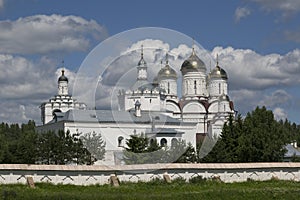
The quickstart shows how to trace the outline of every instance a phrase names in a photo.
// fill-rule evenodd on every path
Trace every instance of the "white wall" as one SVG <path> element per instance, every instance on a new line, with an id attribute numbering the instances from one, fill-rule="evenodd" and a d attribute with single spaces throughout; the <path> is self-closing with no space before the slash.
<path id="1" fill-rule="evenodd" d="M 108 184 L 111 175 L 117 175 L 120 181 L 134 182 L 141 181 L 149 181 L 156 178 L 163 179 L 163 174 L 168 174 L 172 180 L 173 180 L 179 177 L 183 178 L 187 181 L 194 177 L 201 176 L 208 179 L 215 177 L 217 177 L 224 182 L 242 182 L 248 179 L 256 180 L 260 181 L 269 180 L 272 178 L 276 178 L 280 180 L 287 180 L 300 181 L 300 163 L 217 163 L 197 164 L 170 163 L 166 164 L 152 164 L 138 165 L 108 166 L 103 165 L 95 166 L 77 166 L 55 165 L 36 165 L 14 164 L 4 164 L 0 165 L 0 184 L 18 184 L 16 183 L 26 184 L 26 177 L 32 177 L 35 182 L 48 182 L 54 184 L 70 184 L 77 185 Z"/>

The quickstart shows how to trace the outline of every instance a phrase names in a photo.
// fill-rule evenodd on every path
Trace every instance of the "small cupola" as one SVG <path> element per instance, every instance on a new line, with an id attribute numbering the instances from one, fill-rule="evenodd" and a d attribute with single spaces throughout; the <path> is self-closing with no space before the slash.
<path id="1" fill-rule="evenodd" d="M 65 70 L 63 69 L 62 68 L 61 75 L 58 80 L 58 82 L 62 82 L 63 81 L 68 82 L 68 78 L 64 75 Z"/>

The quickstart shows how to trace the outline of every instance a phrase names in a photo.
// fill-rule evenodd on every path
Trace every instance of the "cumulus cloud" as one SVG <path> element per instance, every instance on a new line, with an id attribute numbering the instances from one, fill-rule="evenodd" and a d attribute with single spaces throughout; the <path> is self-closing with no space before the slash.
<path id="1" fill-rule="evenodd" d="M 21 56 L 5 55 L 1 54 L 0 57 L 0 86 L 1 88 L 0 93 L 1 99 L 9 100 L 12 99 L 23 99 L 31 97 L 39 97 L 49 93 L 56 87 L 52 85 L 54 79 L 48 75 L 54 74 L 55 66 L 53 62 L 47 58 L 43 57 L 39 60 L 37 62 L 33 62 Z"/>
<path id="2" fill-rule="evenodd" d="M 1 99 L 0 108 L 0 115 L 1 121 L 12 122 L 25 122 L 31 119 L 33 119 L 40 123 L 40 114 L 39 105 L 43 102 L 48 101 L 48 99 L 57 93 L 57 79 L 61 74 L 61 68 L 57 69 L 57 62 L 46 57 L 42 57 L 34 62 L 25 58 L 26 57 L 4 54 L 0 54 L 0 88 L 1 86 L 0 95 Z M 74 80 L 75 73 L 66 69 L 66 74 L 70 80 L 70 86 L 72 90 L 72 84 Z"/>
<path id="3" fill-rule="evenodd" d="M 101 40 L 107 36 L 107 32 L 105 28 L 93 20 L 87 20 L 80 17 L 71 15 L 69 16 L 63 16 L 54 14 L 52 15 L 37 15 L 16 19 L 18 20 L 12 21 L 8 20 L 0 21 L 0 53 L 21 54 L 41 54 L 55 52 L 63 52 L 82 51 L 87 50 L 92 40 Z"/>
<path id="4" fill-rule="evenodd" d="M 238 7 L 235 11 L 235 21 L 238 22 L 243 18 L 244 18 L 250 15 L 251 13 L 250 9 L 245 7 Z"/>
<path id="5" fill-rule="evenodd" d="M 215 47 L 211 52 L 214 57 L 218 54 L 219 56 L 219 64 L 226 70 L 229 77 L 229 92 L 231 99 L 235 102 L 235 107 L 241 114 L 245 114 L 253 109 L 257 106 L 265 106 L 269 109 L 274 109 L 279 108 L 286 113 L 296 105 L 294 101 L 295 98 L 292 93 L 288 93 L 286 89 L 296 86 L 300 84 L 299 76 L 300 72 L 300 50 L 298 49 L 291 51 L 284 55 L 276 54 L 272 54 L 262 55 L 252 50 L 246 49 L 235 49 L 231 47 Z"/>
<path id="6" fill-rule="evenodd" d="M 261 55 L 252 50 L 246 49 L 235 49 L 231 47 L 224 48 L 222 47 L 215 47 L 212 52 L 212 55 L 219 55 L 220 65 L 223 65 L 228 72 L 229 76 L 229 81 L 233 89 L 246 89 L 263 90 L 272 87 L 282 85 L 295 85 L 300 83 L 299 77 L 300 67 L 300 50 L 296 49 L 284 55 L 276 54 Z"/>

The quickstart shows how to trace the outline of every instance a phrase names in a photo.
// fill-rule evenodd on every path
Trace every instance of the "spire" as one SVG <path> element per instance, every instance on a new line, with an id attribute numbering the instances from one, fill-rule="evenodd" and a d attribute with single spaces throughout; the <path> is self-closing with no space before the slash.
<path id="1" fill-rule="evenodd" d="M 64 67 L 65 69 L 64 64 L 64 60 L 62 60 L 61 64 L 62 62 L 62 66 L 61 66 L 62 68 L 61 73 L 62 71 L 62 76 L 64 76 L 64 71 L 65 73 Z"/>
<path id="2" fill-rule="evenodd" d="M 141 45 L 141 59 L 143 59 L 143 45 Z"/>
<path id="3" fill-rule="evenodd" d="M 192 44 L 192 55 L 195 55 L 195 41 L 193 37 Z"/>
<path id="4" fill-rule="evenodd" d="M 143 49 L 143 45 L 141 45 L 141 56 L 140 60 L 138 64 L 139 66 L 144 65 L 146 65 L 146 63 L 143 57 L 144 55 Z"/>

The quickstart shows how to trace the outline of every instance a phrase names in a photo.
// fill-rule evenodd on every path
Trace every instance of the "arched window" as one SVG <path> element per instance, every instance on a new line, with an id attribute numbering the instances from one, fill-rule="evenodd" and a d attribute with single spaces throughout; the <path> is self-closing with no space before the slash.
<path id="1" fill-rule="evenodd" d="M 123 147 L 124 146 L 123 143 L 124 137 L 120 136 L 118 138 L 118 147 Z"/>
<path id="2" fill-rule="evenodd" d="M 160 145 L 163 146 L 167 146 L 167 140 L 164 138 L 163 137 L 160 141 Z"/>

